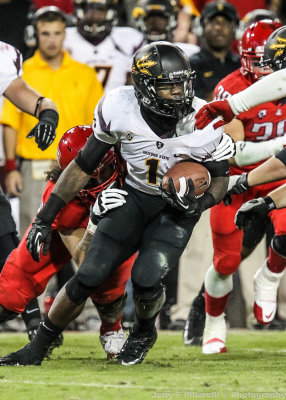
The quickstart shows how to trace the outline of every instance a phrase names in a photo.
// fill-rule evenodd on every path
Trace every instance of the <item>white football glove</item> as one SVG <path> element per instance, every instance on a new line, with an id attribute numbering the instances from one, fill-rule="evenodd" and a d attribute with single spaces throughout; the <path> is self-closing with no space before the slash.
<path id="1" fill-rule="evenodd" d="M 223 134 L 219 144 L 218 145 L 213 153 L 211 154 L 212 156 L 213 161 L 220 161 L 227 160 L 232 157 L 236 154 L 236 146 L 234 140 L 228 134 L 224 133 Z"/>
<path id="2" fill-rule="evenodd" d="M 104 216 L 107 212 L 111 210 L 119 207 L 126 203 L 125 196 L 129 195 L 126 191 L 119 189 L 113 188 L 109 188 L 104 190 L 98 195 L 98 196 L 92 210 L 94 215 L 99 219 Z"/>
<path id="3" fill-rule="evenodd" d="M 88 224 L 87 229 L 91 234 L 94 234 L 96 229 L 96 225 L 103 216 L 110 211 L 121 206 L 126 203 L 125 196 L 129 195 L 126 191 L 115 188 L 111 188 L 115 185 L 113 183 L 110 187 L 100 192 L 93 206 L 90 211 L 90 216 Z"/>

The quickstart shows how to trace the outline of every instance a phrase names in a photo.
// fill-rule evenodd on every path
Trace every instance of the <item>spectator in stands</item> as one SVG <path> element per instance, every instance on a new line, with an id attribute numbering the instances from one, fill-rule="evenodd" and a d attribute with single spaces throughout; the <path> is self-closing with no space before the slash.
<path id="1" fill-rule="evenodd" d="M 217 83 L 224 77 L 235 70 L 240 67 L 240 60 L 238 55 L 234 54 L 231 50 L 231 45 L 235 35 L 235 30 L 239 21 L 236 10 L 230 3 L 218 1 L 207 4 L 202 11 L 201 18 L 201 24 L 203 28 L 203 39 L 201 51 L 190 58 L 191 65 L 196 72 L 195 91 L 197 96 L 208 101 L 212 100 L 213 90 Z"/>

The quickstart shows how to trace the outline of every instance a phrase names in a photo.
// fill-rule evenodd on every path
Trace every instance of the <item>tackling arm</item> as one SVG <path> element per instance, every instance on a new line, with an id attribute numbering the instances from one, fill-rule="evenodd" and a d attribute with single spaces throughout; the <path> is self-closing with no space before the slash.
<path id="1" fill-rule="evenodd" d="M 270 182 L 277 181 L 282 179 L 286 179 L 286 166 L 281 160 L 274 156 L 270 159 L 253 170 L 248 173 L 247 182 L 250 187 Z M 286 152 L 284 149 L 283 152 Z"/>
<path id="2" fill-rule="evenodd" d="M 27 236 L 27 248 L 35 261 L 39 261 L 40 252 L 46 255 L 49 250 L 51 239 L 51 226 L 59 211 L 88 183 L 90 176 L 99 164 L 104 154 L 110 149 L 111 145 L 103 142 L 97 139 L 92 135 L 87 142 L 85 146 L 76 159 L 70 163 L 61 175 L 54 188 L 47 202 L 38 214 Z"/>
<path id="3" fill-rule="evenodd" d="M 286 184 L 285 184 L 280 187 L 269 193 L 267 196 L 271 198 L 273 201 L 277 209 L 285 208 L 286 206 Z"/>
<path id="4" fill-rule="evenodd" d="M 69 230 L 64 232 L 60 232 L 61 239 L 66 247 L 70 253 L 77 266 L 81 265 L 84 258 L 91 239 L 93 235 L 87 230 L 81 229 Z"/>
<path id="5" fill-rule="evenodd" d="M 286 96 L 286 69 L 282 69 L 269 75 L 258 81 L 246 89 L 234 95 L 227 100 L 234 114 L 237 115 L 242 112 L 246 111 L 260 104 L 280 99 Z"/>

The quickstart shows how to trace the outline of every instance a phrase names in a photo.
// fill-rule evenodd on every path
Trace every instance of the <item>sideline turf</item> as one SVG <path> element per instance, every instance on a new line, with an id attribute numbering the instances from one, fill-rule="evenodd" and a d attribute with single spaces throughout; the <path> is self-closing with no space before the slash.
<path id="1" fill-rule="evenodd" d="M 99 400 L 128 399 L 132 400 L 145 399 L 186 399 L 197 398 L 232 399 L 259 399 L 263 398 L 286 399 L 286 332 L 231 331 L 228 336 L 228 354 L 202 356 L 200 348 L 183 346 L 181 333 L 159 332 L 159 339 L 141 366 L 125 367 L 106 360 L 97 335 L 89 333 L 66 333 L 63 347 L 54 351 L 51 361 L 44 361 L 41 367 L 0 367 L 0 400 Z M 27 342 L 25 334 L 0 334 L 0 354 L 4 355 L 19 348 Z"/>

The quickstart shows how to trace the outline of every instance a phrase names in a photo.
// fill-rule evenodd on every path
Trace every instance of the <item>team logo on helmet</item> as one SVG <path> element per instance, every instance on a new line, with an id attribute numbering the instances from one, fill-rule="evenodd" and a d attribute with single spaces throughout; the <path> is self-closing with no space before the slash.
<path id="1" fill-rule="evenodd" d="M 144 56 L 143 57 L 136 61 L 136 65 L 139 71 L 144 74 L 151 76 L 152 76 L 151 72 L 148 69 L 154 66 L 154 65 L 158 65 L 156 61 L 148 60 L 152 53 L 150 51 L 150 53 Z"/>
<path id="2" fill-rule="evenodd" d="M 285 51 L 286 43 L 286 38 L 284 38 L 277 36 L 277 42 L 273 43 L 269 46 L 269 48 L 276 51 L 276 53 L 274 55 L 274 59 L 275 59 L 281 55 Z"/>
<path id="3" fill-rule="evenodd" d="M 156 145 L 158 149 L 161 149 L 164 145 L 162 142 L 158 141 L 156 141 Z"/>
<path id="4" fill-rule="evenodd" d="M 223 11 L 224 7 L 224 4 L 222 3 L 218 3 L 217 6 L 218 11 Z"/>

